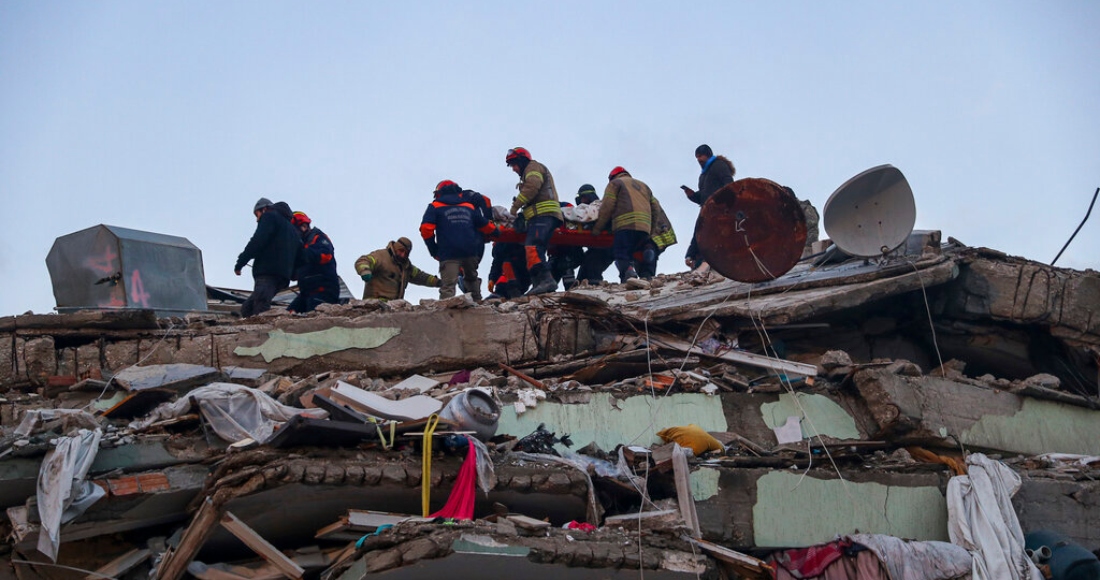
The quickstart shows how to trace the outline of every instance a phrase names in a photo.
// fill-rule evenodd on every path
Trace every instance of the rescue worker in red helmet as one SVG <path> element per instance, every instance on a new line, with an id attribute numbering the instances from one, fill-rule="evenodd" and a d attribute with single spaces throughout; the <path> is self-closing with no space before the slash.
<path id="1" fill-rule="evenodd" d="M 340 285 L 334 253 L 334 247 L 329 237 L 318 228 L 312 226 L 311 220 L 305 212 L 297 211 L 292 214 L 291 223 L 300 231 L 302 238 L 302 249 L 299 253 L 297 275 L 299 294 L 288 307 L 288 311 L 295 313 L 305 313 L 314 310 L 320 303 L 339 303 Z"/>
<path id="2" fill-rule="evenodd" d="M 461 272 L 466 290 L 477 301 L 482 301 L 481 282 L 477 272 L 486 237 L 495 235 L 497 226 L 485 218 L 485 214 L 468 197 L 463 198 L 461 186 L 450 180 L 444 180 L 438 183 L 433 193 L 435 200 L 426 208 L 419 231 L 432 256 L 440 261 L 440 300 L 455 296 L 455 286 Z"/>
<path id="3" fill-rule="evenodd" d="M 598 217 L 592 231 L 596 234 L 608 228 L 614 233 L 613 250 L 614 260 L 620 274 L 620 283 L 632 278 L 637 278 L 638 274 L 634 264 L 633 253 L 649 239 L 652 227 L 652 191 L 645 183 L 632 177 L 625 168 L 620 166 L 612 169 L 608 176 L 609 182 L 605 190 Z"/>
<path id="4" fill-rule="evenodd" d="M 525 242 L 526 263 L 533 285 L 528 294 L 540 294 L 556 291 L 557 285 L 547 264 L 547 248 L 554 230 L 564 223 L 558 196 L 551 173 L 546 166 L 532 159 L 530 152 L 520 146 L 507 151 L 506 164 L 521 178 L 516 188 L 520 191 L 515 198 L 510 211 L 513 216 L 522 213 L 526 221 L 527 232 Z"/>

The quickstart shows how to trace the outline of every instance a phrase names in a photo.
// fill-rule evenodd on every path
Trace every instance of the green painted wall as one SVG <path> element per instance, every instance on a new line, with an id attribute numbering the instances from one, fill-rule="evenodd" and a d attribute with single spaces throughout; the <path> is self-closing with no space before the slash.
<path id="1" fill-rule="evenodd" d="M 789 416 L 802 417 L 805 409 L 805 415 L 809 420 L 803 419 L 801 423 L 803 438 L 815 436 L 819 434 L 844 439 L 863 439 L 852 416 L 835 402 L 822 395 L 799 393 L 797 400 L 789 393 L 780 394 L 779 402 L 762 404 L 761 411 L 765 424 L 772 429 L 785 424 Z M 815 426 L 820 433 L 814 433 Z"/>
<path id="2" fill-rule="evenodd" d="M 667 427 L 686 425 L 693 423 L 708 431 L 725 432 L 728 428 L 719 397 L 693 393 L 679 394 L 662 397 L 638 396 L 617 400 L 606 393 L 593 393 L 589 402 L 582 404 L 563 404 L 543 401 L 517 417 L 513 406 L 507 404 L 502 410 L 497 433 L 522 437 L 534 431 L 540 423 L 545 423 L 547 429 L 559 435 L 569 433 L 576 449 L 594 441 L 602 450 L 611 451 L 619 444 L 647 446 L 662 443 L 655 433 Z"/>
<path id="3" fill-rule="evenodd" d="M 690 476 L 690 482 L 693 498 L 697 501 L 704 501 L 717 495 L 719 491 L 719 482 L 720 474 L 717 469 L 705 468 L 701 468 L 692 472 Z"/>
<path id="4" fill-rule="evenodd" d="M 334 327 L 325 330 L 298 334 L 285 333 L 282 329 L 270 330 L 268 340 L 258 347 L 247 347 L 239 346 L 234 349 L 234 354 L 244 357 L 262 355 L 265 361 L 269 362 L 282 357 L 290 357 L 304 360 L 309 358 L 352 348 L 371 349 L 382 345 L 402 332 L 400 328 L 383 327 L 379 328 L 354 328 Z"/>
<path id="5" fill-rule="evenodd" d="M 948 541 L 946 499 L 936 486 L 916 487 L 890 486 L 872 482 L 856 483 L 837 479 L 822 480 L 796 473 L 776 471 L 757 479 L 757 501 L 753 508 L 754 544 L 761 547 L 801 547 L 832 541 L 838 534 L 861 533 L 886 534 L 910 539 Z"/>
<path id="6" fill-rule="evenodd" d="M 1054 453 L 1071 453 L 1089 455 L 1100 455 L 1100 423 L 1097 412 L 1089 409 L 1026 397 L 1020 411 L 1011 416 L 987 415 L 961 434 L 959 438 L 964 444 L 995 449 L 1011 450 L 1017 453 L 1031 454 Z"/>

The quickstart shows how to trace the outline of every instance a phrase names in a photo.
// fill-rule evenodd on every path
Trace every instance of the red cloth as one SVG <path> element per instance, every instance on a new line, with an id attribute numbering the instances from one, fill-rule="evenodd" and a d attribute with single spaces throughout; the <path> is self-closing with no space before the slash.
<path id="1" fill-rule="evenodd" d="M 592 532 L 596 530 L 595 526 L 589 523 L 585 522 L 580 522 L 573 520 L 564 526 L 566 529 L 579 530 L 587 532 Z"/>
<path id="2" fill-rule="evenodd" d="M 851 546 L 851 541 L 843 540 L 825 544 L 812 546 L 807 548 L 793 549 L 787 550 L 775 555 L 774 560 L 781 566 L 790 572 L 794 578 L 811 578 L 821 575 L 829 565 L 844 555 L 844 551 Z"/>
<path id="3" fill-rule="evenodd" d="M 477 450 L 467 436 L 468 444 L 468 452 L 465 460 L 456 479 L 455 484 L 445 505 L 442 509 L 429 515 L 430 518 L 442 517 L 463 520 L 472 520 L 473 518 L 477 480 Z"/>

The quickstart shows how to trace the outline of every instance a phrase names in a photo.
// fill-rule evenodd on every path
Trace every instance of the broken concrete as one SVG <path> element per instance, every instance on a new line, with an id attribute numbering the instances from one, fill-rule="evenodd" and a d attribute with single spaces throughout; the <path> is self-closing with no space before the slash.
<path id="1" fill-rule="evenodd" d="M 213 314 L 158 320 L 147 315 L 79 314 L 0 318 L 0 346 L 13 354 L 1 370 L 0 500 L 14 508 L 14 558 L 30 550 L 35 522 L 28 508 L 41 455 L 71 426 L 57 419 L 26 438 L 9 434 L 28 410 L 41 408 L 108 409 L 124 399 L 124 387 L 150 390 L 126 377 L 165 365 L 199 365 L 295 406 L 325 406 L 360 432 L 353 437 L 284 434 L 278 449 L 244 440 L 229 448 L 207 435 L 199 414 L 162 420 L 136 431 L 111 413 L 97 418 L 112 429 L 91 473 L 111 495 L 63 529 L 59 563 L 91 570 L 127 567 L 140 576 L 173 553 L 172 574 L 235 575 L 229 561 L 252 558 L 250 575 L 272 567 L 347 579 L 378 572 L 409 577 L 464 568 L 585 577 L 577 566 L 594 566 L 598 577 L 639 573 L 660 577 L 717 577 L 721 566 L 743 561 L 722 550 L 766 551 L 818 543 L 855 531 L 938 541 L 947 539 L 946 485 L 970 450 L 997 454 L 1025 478 L 1014 502 L 1023 529 L 1054 529 L 1086 547 L 1100 546 L 1099 461 L 1057 465 L 1035 456 L 1053 452 L 1100 456 L 1097 445 L 1100 276 L 1053 268 L 979 249 L 928 246 L 927 235 L 919 257 L 797 267 L 779 280 L 751 285 L 693 275 L 656 278 L 646 289 L 609 285 L 479 306 L 466 297 L 414 307 L 402 301 L 355 301 L 304 316 L 267 315 L 240 322 Z M 474 493 L 475 522 L 443 525 L 410 519 L 370 537 L 356 550 L 347 535 L 318 536 L 354 509 L 422 515 L 423 485 L 428 489 L 429 513 L 442 507 L 458 481 L 464 440 L 440 425 L 430 457 L 423 454 L 425 424 L 399 427 L 327 398 L 340 380 L 396 407 L 417 395 L 444 403 L 467 387 L 483 388 L 502 406 L 497 436 L 487 443 L 494 478 L 487 493 Z M 691 424 L 711 432 L 725 447 L 678 463 L 656 435 L 663 428 Z M 557 442 L 568 435 L 576 445 L 550 448 L 564 457 L 515 452 L 516 444 L 542 424 Z M 126 531 L 166 537 L 185 530 L 184 538 L 149 543 L 127 539 Z M 240 535 L 271 545 L 259 554 L 241 548 Z M 55 577 L 47 568 L 23 565 L 28 577 Z M 186 397 L 190 385 L 158 383 Z M 596 533 L 560 527 L 592 523 Z M 702 539 L 687 542 L 696 522 Z M 472 370 L 468 384 L 455 376 Z M 781 440 L 776 428 L 793 426 Z"/>

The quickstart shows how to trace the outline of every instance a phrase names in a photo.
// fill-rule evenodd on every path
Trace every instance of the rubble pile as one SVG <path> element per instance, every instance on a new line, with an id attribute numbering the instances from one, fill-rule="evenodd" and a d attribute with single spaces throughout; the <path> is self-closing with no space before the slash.
<path id="1" fill-rule="evenodd" d="M 1054 268 L 917 232 L 899 257 L 817 263 L 806 261 L 771 283 L 743 284 L 704 271 L 511 300 L 476 303 L 467 294 L 443 301 L 355 300 L 300 316 L 274 310 L 243 321 L 214 311 L 162 319 L 140 309 L 0 318 L 0 346 L 10 352 L 10 364 L 0 366 L 0 497 L 8 517 L 6 566 L 18 578 L 104 577 L 135 578 L 354 578 L 383 573 L 393 577 L 578 576 L 599 568 L 601 577 L 716 578 L 909 578 L 1020 577 L 1072 578 L 1100 562 L 1088 551 L 1100 548 L 1100 315 L 1100 274 Z"/>

